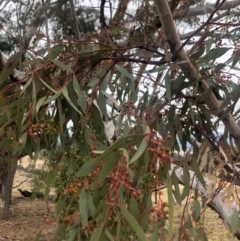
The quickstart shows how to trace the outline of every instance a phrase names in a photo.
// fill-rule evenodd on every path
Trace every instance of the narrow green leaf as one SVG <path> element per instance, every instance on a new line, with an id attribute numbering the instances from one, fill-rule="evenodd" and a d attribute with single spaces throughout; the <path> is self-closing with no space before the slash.
<path id="1" fill-rule="evenodd" d="M 72 69 L 70 67 L 66 65 L 62 62 L 58 60 L 51 60 L 51 62 L 52 62 L 59 67 L 64 70 L 68 72 L 69 73 L 74 73 Z"/>
<path id="2" fill-rule="evenodd" d="M 134 80 L 134 79 L 133 75 L 126 70 L 127 69 L 120 65 L 115 65 L 116 69 L 123 75 L 129 78 L 130 79 Z"/>
<path id="3" fill-rule="evenodd" d="M 105 216 L 105 217 L 98 227 L 97 227 L 96 231 L 97 229 L 97 233 L 94 238 L 94 235 L 92 236 L 90 241 L 102 241 L 102 237 L 105 232 L 103 231 L 106 229 L 106 225 L 105 225 L 107 220 L 107 216 Z M 104 212 L 105 214 L 106 207 L 106 205 L 104 209 L 105 209 L 104 211 L 103 209 L 103 214 Z"/>
<path id="4" fill-rule="evenodd" d="M 87 192 L 86 191 L 84 186 L 81 190 L 79 199 L 80 215 L 81 223 L 83 226 L 87 226 L 88 222 L 89 213 L 88 198 Z"/>
<path id="5" fill-rule="evenodd" d="M 199 47 L 198 47 L 197 51 L 194 52 L 190 57 L 194 59 L 195 60 L 197 60 L 204 54 L 205 50 L 205 46 L 203 45 Z"/>
<path id="6" fill-rule="evenodd" d="M 26 90 L 32 82 L 33 78 L 32 79 L 32 75 L 31 75 L 28 80 L 25 84 L 22 90 L 21 91 L 21 96 L 24 92 L 25 93 Z"/>
<path id="7" fill-rule="evenodd" d="M 74 105 L 69 97 L 67 87 L 65 87 L 61 90 L 62 92 L 62 93 L 69 104 L 80 114 L 82 114 L 75 105 Z"/>
<path id="8" fill-rule="evenodd" d="M 184 186 L 183 190 L 181 194 L 181 199 L 183 200 L 189 195 L 190 187 L 190 175 L 187 169 L 187 168 L 185 164 L 183 167 L 183 178 L 182 176 L 183 180 Z"/>
<path id="9" fill-rule="evenodd" d="M 128 148 L 133 145 L 137 143 L 144 138 L 145 135 L 133 135 L 129 136 L 123 137 L 119 139 L 110 147 L 102 154 L 98 157 L 96 159 L 94 163 L 94 164 L 98 164 L 111 158 L 116 155 L 116 152 L 119 152 L 119 148 Z"/>
<path id="10" fill-rule="evenodd" d="M 172 188 L 171 179 L 168 174 L 167 181 L 167 189 L 168 199 L 168 203 L 169 219 L 168 217 L 169 224 L 168 228 L 169 232 L 169 237 L 171 240 L 173 233 L 172 233 L 173 231 L 173 218 L 174 212 L 173 201 L 173 197 Z"/>
<path id="11" fill-rule="evenodd" d="M 88 176 L 89 173 L 94 170 L 93 166 L 92 166 L 95 161 L 95 159 L 90 159 L 86 161 L 85 161 L 83 165 L 81 167 L 79 171 L 76 175 L 79 177 L 84 177 Z"/>
<path id="12" fill-rule="evenodd" d="M 194 220 L 198 222 L 200 218 L 201 208 L 201 206 L 198 200 L 193 200 L 192 205 L 192 212 L 193 218 L 196 219 Z"/>
<path id="13" fill-rule="evenodd" d="M 75 239 L 77 236 L 79 230 L 79 226 L 78 225 L 74 225 L 76 226 L 71 227 L 69 231 L 69 236 L 68 241 L 75 241 Z"/>
<path id="14" fill-rule="evenodd" d="M 103 116 L 105 116 L 106 118 L 107 114 L 107 109 L 106 100 L 102 92 L 99 92 L 98 99 L 98 104 Z"/>
<path id="15" fill-rule="evenodd" d="M 97 209 L 96 208 L 93 202 L 93 196 L 90 192 L 86 193 L 88 194 L 88 197 L 89 203 L 88 203 L 90 214 L 89 214 L 92 218 L 96 212 Z"/>
<path id="16" fill-rule="evenodd" d="M 150 139 L 150 135 L 148 135 L 144 137 L 141 143 L 136 152 L 131 159 L 129 163 L 130 164 L 131 164 L 138 160 L 140 157 L 145 151 L 148 145 L 149 139 Z M 146 134 L 149 134 L 150 133 L 150 129 L 147 125 Z"/>
<path id="17" fill-rule="evenodd" d="M 226 64 L 224 63 L 219 63 L 221 64 L 217 64 L 216 68 L 215 66 L 215 71 L 216 73 L 223 69 L 225 66 L 226 68 Z"/>
<path id="18" fill-rule="evenodd" d="M 138 202 L 137 202 L 135 197 L 133 196 L 132 196 L 130 201 L 129 204 L 129 212 L 135 217 L 137 217 L 139 215 L 140 211 L 138 206 L 139 206 Z"/>
<path id="19" fill-rule="evenodd" d="M 111 158 L 106 160 L 104 163 L 102 168 L 98 176 L 98 179 L 97 180 L 99 184 L 103 182 L 107 176 L 108 175 L 112 173 L 113 167 L 117 164 L 118 158 L 119 160 L 120 155 L 116 153 L 116 155 Z"/>
<path id="20" fill-rule="evenodd" d="M 239 213 L 237 210 L 235 211 L 234 212 L 231 219 L 231 231 L 234 235 L 236 232 L 239 228 L 240 222 L 239 217 Z"/>
<path id="21" fill-rule="evenodd" d="M 58 218 L 61 214 L 64 206 L 65 205 L 66 205 L 67 196 L 66 195 L 64 196 L 59 195 L 61 196 L 59 197 L 56 205 L 56 214 Z"/>
<path id="22" fill-rule="evenodd" d="M 66 240 L 66 226 L 64 224 L 60 224 L 59 223 L 58 228 L 56 232 L 56 235 L 55 236 L 56 240 Z"/>
<path id="23" fill-rule="evenodd" d="M 208 63 L 213 60 L 215 60 L 220 57 L 222 56 L 229 51 L 229 48 L 216 48 L 214 49 L 213 49 L 198 61 L 199 64 Z"/>
<path id="24" fill-rule="evenodd" d="M 88 86 L 92 87 L 96 86 L 99 82 L 99 79 L 95 78 L 93 78 L 88 84 Z"/>
<path id="25" fill-rule="evenodd" d="M 204 180 L 203 176 L 200 171 L 199 166 L 195 158 L 192 158 L 193 171 L 195 172 L 196 176 L 203 186 L 207 185 L 206 184 L 205 180 Z"/>
<path id="26" fill-rule="evenodd" d="M 51 91 L 56 94 L 58 94 L 58 92 L 56 91 L 50 86 L 39 76 L 40 81 L 42 82 L 45 87 Z"/>
<path id="27" fill-rule="evenodd" d="M 40 241 L 41 236 L 41 232 L 43 231 L 39 231 L 37 234 L 35 241 Z"/>
<path id="28" fill-rule="evenodd" d="M 235 56 L 234 55 L 234 59 L 233 57 L 231 68 L 234 68 L 239 61 L 239 57 Z"/>
<path id="29" fill-rule="evenodd" d="M 171 181 L 174 186 L 174 190 L 172 190 L 173 193 L 176 200 L 179 205 L 181 205 L 181 200 L 182 202 L 181 197 L 181 195 L 179 186 L 179 182 L 175 172 L 174 171 L 171 175 Z"/>
<path id="30" fill-rule="evenodd" d="M 111 233 L 111 231 L 110 233 L 107 227 L 105 230 L 105 234 L 107 238 L 111 241 L 116 241 L 116 240 Z"/>
<path id="31" fill-rule="evenodd" d="M 167 100 L 170 101 L 171 99 L 171 83 L 169 74 L 167 73 L 165 76 L 165 81 L 166 95 Z"/>
<path id="32" fill-rule="evenodd" d="M 10 74 L 12 74 L 14 69 L 17 68 L 19 62 L 20 56 L 23 54 L 21 53 L 20 52 L 15 54 L 9 58 L 1 71 L 0 76 L 0 84 L 1 84 L 6 81 Z"/>
<path id="33" fill-rule="evenodd" d="M 159 222 L 157 222 L 154 227 L 153 232 L 151 234 L 151 240 L 149 241 L 159 241 L 159 232 L 158 234 L 159 230 L 159 229 L 161 225 L 161 221 Z"/>
<path id="34" fill-rule="evenodd" d="M 43 106 L 50 103 L 51 102 L 56 100 L 59 95 L 60 94 L 56 94 L 52 96 L 45 96 L 39 99 L 36 105 L 36 112 L 38 112 L 41 106 Z"/>
<path id="35" fill-rule="evenodd" d="M 73 88 L 76 93 L 78 97 L 78 103 L 80 106 L 83 112 L 84 113 L 85 113 L 87 109 L 86 96 L 84 91 L 81 91 L 80 86 L 80 84 L 79 84 L 75 75 L 73 75 Z"/>
<path id="36" fill-rule="evenodd" d="M 147 241 L 147 240 L 146 236 L 144 232 L 137 221 L 136 220 L 129 212 L 126 208 L 125 206 L 121 206 L 121 212 L 124 217 L 129 224 L 136 233 L 139 239 L 139 240 L 143 241 Z"/>
<path id="37" fill-rule="evenodd" d="M 52 60 L 56 58 L 61 53 L 63 46 L 61 45 L 54 45 L 50 50 L 47 55 L 46 58 Z"/>
<path id="38" fill-rule="evenodd" d="M 207 54 L 209 53 L 213 43 L 213 38 L 209 38 L 206 42 L 206 49 L 205 47 L 206 51 L 206 55 Z"/>
<path id="39" fill-rule="evenodd" d="M 107 87 L 109 83 L 111 75 L 111 73 L 109 70 L 103 79 L 100 86 L 100 90 L 102 91 L 106 91 L 107 89 Z"/>

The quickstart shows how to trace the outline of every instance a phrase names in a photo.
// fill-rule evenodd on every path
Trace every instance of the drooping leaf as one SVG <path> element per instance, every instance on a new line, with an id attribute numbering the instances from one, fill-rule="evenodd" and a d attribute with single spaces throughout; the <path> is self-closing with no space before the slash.
<path id="1" fill-rule="evenodd" d="M 68 90 L 65 86 L 61 91 L 62 91 L 62 93 L 66 100 L 73 108 L 75 110 L 80 114 L 82 114 L 80 110 L 73 104 L 71 99 L 70 99 L 68 94 Z"/>
<path id="2" fill-rule="evenodd" d="M 58 44 L 60 45 L 55 45 L 51 48 L 46 57 L 47 59 L 54 60 L 61 52 L 63 48 L 63 45 L 62 45 Z"/>
<path id="3" fill-rule="evenodd" d="M 79 84 L 75 75 L 73 75 L 73 88 L 76 93 L 78 97 L 78 104 L 80 105 L 81 109 L 83 112 L 84 113 L 86 112 L 87 106 L 86 99 L 86 95 L 84 91 L 81 91 L 80 86 L 80 84 Z"/>
<path id="4" fill-rule="evenodd" d="M 148 135 L 144 137 L 139 147 L 138 147 L 136 152 L 131 159 L 129 163 L 130 164 L 131 164 L 138 160 L 139 157 L 143 154 L 146 149 L 147 148 L 150 137 L 150 135 Z M 144 133 L 148 134 L 150 133 L 150 129 L 147 125 L 146 132 Z"/>
<path id="5" fill-rule="evenodd" d="M 65 240 L 66 238 L 66 226 L 63 224 L 59 224 L 58 228 L 56 232 L 55 238 L 57 239 L 55 240 Z"/>
<path id="6" fill-rule="evenodd" d="M 49 104 L 51 102 L 56 100 L 60 94 L 59 92 L 58 94 L 57 94 L 50 96 L 46 97 L 48 96 L 45 96 L 39 99 L 36 104 L 36 112 L 38 112 L 42 105 L 43 106 Z"/>
<path id="7" fill-rule="evenodd" d="M 77 236 L 79 230 L 79 226 L 77 225 L 74 226 L 69 229 L 69 234 L 68 241 L 74 241 Z"/>
<path id="8" fill-rule="evenodd" d="M 85 177 L 94 170 L 93 165 L 93 164 L 95 161 L 95 159 L 90 159 L 86 161 L 85 161 L 81 167 L 79 171 L 76 175 L 79 177 Z"/>
<path id="9" fill-rule="evenodd" d="M 107 117 L 108 115 L 107 113 L 106 102 L 105 98 L 102 92 L 100 92 L 98 96 L 98 104 L 100 109 L 103 116 Z"/>
<path id="10" fill-rule="evenodd" d="M 116 155 L 109 159 L 105 160 L 105 161 L 101 170 L 98 176 L 98 180 L 97 178 L 98 183 L 100 183 L 104 181 L 106 177 L 112 173 L 113 168 L 117 163 L 117 162 L 120 157 L 120 156 L 117 152 Z"/>
<path id="11" fill-rule="evenodd" d="M 151 240 L 149 241 L 158 241 L 159 239 L 159 232 L 158 234 L 159 230 L 160 227 L 162 222 L 160 221 L 156 223 L 154 227 L 153 231 L 151 235 Z"/>
<path id="12" fill-rule="evenodd" d="M 201 58 L 200 59 L 198 62 L 199 64 L 208 63 L 213 60 L 215 60 L 220 57 L 222 56 L 229 51 L 229 48 L 214 48 L 216 49 L 212 49 L 211 51 Z"/>
<path id="13" fill-rule="evenodd" d="M 40 77 L 39 78 L 40 80 L 46 88 L 53 92 L 53 93 L 58 94 L 58 92 L 56 91 L 49 85 Z"/>
<path id="14" fill-rule="evenodd" d="M 52 62 L 59 67 L 64 70 L 68 72 L 69 73 L 73 73 L 72 69 L 70 67 L 66 65 L 62 62 L 61 61 L 52 59 L 51 62 Z"/>
<path id="15" fill-rule="evenodd" d="M 171 99 L 171 88 L 170 77 L 168 73 L 165 75 L 165 81 L 166 95 L 167 100 L 170 101 Z"/>
<path id="16" fill-rule="evenodd" d="M 195 221 L 198 222 L 200 218 L 201 206 L 198 200 L 193 200 L 192 205 L 192 214 Z"/>
<path id="17" fill-rule="evenodd" d="M 171 240 L 173 233 L 172 234 L 173 230 L 173 217 L 174 213 L 173 200 L 172 188 L 171 179 L 168 174 L 167 181 L 167 186 L 168 202 L 168 209 L 169 215 L 168 219 L 169 221 L 168 225 L 169 237 Z"/>
<path id="18" fill-rule="evenodd" d="M 175 172 L 174 171 L 171 175 L 171 183 L 172 183 L 174 187 L 174 191 L 173 189 L 172 191 L 176 200 L 179 205 L 181 205 L 181 200 L 182 202 L 181 195 L 179 185 L 179 181 L 177 177 Z"/>
<path id="19" fill-rule="evenodd" d="M 126 68 L 125 68 L 120 65 L 115 65 L 116 69 L 122 74 L 130 79 L 134 80 L 132 79 L 134 79 L 132 74 L 128 72 Z"/>
<path id="20" fill-rule="evenodd" d="M 234 235 L 239 228 L 240 222 L 239 216 L 239 213 L 237 210 L 235 211 L 234 212 L 231 219 L 231 231 Z"/>
<path id="21" fill-rule="evenodd" d="M 128 136 L 120 138 L 110 147 L 102 154 L 98 157 L 96 159 L 94 163 L 95 165 L 107 160 L 111 158 L 116 155 L 116 152 L 119 152 L 119 148 L 128 148 L 133 145 L 137 143 L 143 139 L 145 135 L 130 135 L 132 136 Z"/>
<path id="22" fill-rule="evenodd" d="M 111 73 L 109 70 L 104 77 L 101 83 L 100 88 L 101 91 L 106 91 L 107 89 L 107 87 L 109 83 L 111 75 Z"/>
<path id="23" fill-rule="evenodd" d="M 140 211 L 138 206 L 138 202 L 137 202 L 135 197 L 132 196 L 130 201 L 129 204 L 129 212 L 133 215 L 131 216 L 136 217 L 138 216 Z"/>
<path id="24" fill-rule="evenodd" d="M 121 213 L 124 217 L 131 227 L 135 232 L 139 239 L 139 240 L 143 241 L 147 241 L 147 240 L 146 236 L 144 232 L 136 220 L 129 212 L 126 208 L 125 206 L 121 206 Z"/>
<path id="25" fill-rule="evenodd" d="M 80 216 L 81 223 L 83 226 L 87 226 L 88 222 L 89 212 L 89 206 L 88 195 L 86 191 L 85 187 L 83 187 L 80 192 L 79 202 L 79 206 Z"/>
<path id="26" fill-rule="evenodd" d="M 198 48 L 190 57 L 194 59 L 195 60 L 197 60 L 204 54 L 205 50 L 205 46 L 203 45 L 202 45 L 199 47 Z"/>

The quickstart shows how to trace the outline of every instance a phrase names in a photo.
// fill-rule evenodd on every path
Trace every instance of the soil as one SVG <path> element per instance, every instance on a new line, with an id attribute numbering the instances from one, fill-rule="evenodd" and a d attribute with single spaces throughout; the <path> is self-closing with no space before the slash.
<path id="1" fill-rule="evenodd" d="M 18 188 L 25 190 L 32 191 L 32 180 L 33 176 L 30 172 L 31 168 L 41 168 L 44 162 L 43 160 L 39 160 L 35 163 L 31 162 L 28 157 L 24 157 L 19 164 L 18 169 L 15 175 L 12 194 L 12 202 L 10 210 L 11 214 L 9 220 L 4 220 L 1 218 L 2 216 L 3 207 L 0 205 L 0 241 L 35 241 L 39 232 L 41 232 L 40 238 L 37 240 L 42 241 L 55 241 L 54 237 L 57 229 L 57 223 L 55 217 L 55 204 L 51 202 L 47 205 L 44 200 L 38 199 L 38 200 L 26 198 L 21 195 L 17 189 Z"/>
<path id="2" fill-rule="evenodd" d="M 0 241 L 32 241 L 36 240 L 37 234 L 41 231 L 40 239 L 38 240 L 45 241 L 55 241 L 54 236 L 57 229 L 57 224 L 56 220 L 54 216 L 54 204 L 52 203 L 49 204 L 49 212 L 48 212 L 46 204 L 43 200 L 32 200 L 22 197 L 15 197 L 12 199 L 11 212 L 11 216 L 9 220 L 4 220 L 0 219 Z"/>

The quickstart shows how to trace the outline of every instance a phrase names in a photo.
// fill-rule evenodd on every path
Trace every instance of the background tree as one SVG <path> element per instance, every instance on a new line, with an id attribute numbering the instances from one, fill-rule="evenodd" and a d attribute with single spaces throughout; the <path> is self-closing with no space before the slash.
<path id="1" fill-rule="evenodd" d="M 88 240 L 120 240 L 125 231 L 126 221 L 139 240 L 146 240 L 145 230 L 147 221 L 151 221 L 152 240 L 172 239 L 173 207 L 172 194 L 180 204 L 189 193 L 190 186 L 196 190 L 194 201 L 187 205 L 191 206 L 191 213 L 185 213 L 186 221 L 181 223 L 177 239 L 205 239 L 204 229 L 195 225 L 200 222 L 202 209 L 197 199 L 197 194 L 203 197 L 203 205 L 209 205 L 219 213 L 225 224 L 235 235 L 240 236 L 237 194 L 233 187 L 239 182 L 237 163 L 240 145 L 240 128 L 238 124 L 239 112 L 237 103 L 239 98 L 238 72 L 238 11 L 239 1 L 217 1 L 213 4 L 208 4 L 201 1 L 164 1 L 139 2 L 120 1 L 112 17 L 107 20 L 105 1 L 101 1 L 99 18 L 101 25 L 101 31 L 87 33 L 79 27 L 77 16 L 78 10 L 71 0 L 63 9 L 70 12 L 75 36 L 67 41 L 51 41 L 51 31 L 43 33 L 35 31 L 48 22 L 59 20 L 53 13 L 60 9 L 56 2 L 36 3 L 32 18 L 26 29 L 24 47 L 20 44 L 23 52 L 27 51 L 29 58 L 23 65 L 32 67 L 23 80 L 23 73 L 15 70 L 19 63 L 19 54 L 6 62 L 2 61 L 3 68 L 0 77 L 2 83 L 9 77 L 16 81 L 14 85 L 21 83 L 22 87 L 14 91 L 9 102 L 3 101 L 0 106 L 3 110 L 0 120 L 2 135 L 0 145 L 4 146 L 8 145 L 7 154 L 11 154 L 11 160 L 27 153 L 35 159 L 43 148 L 49 150 L 49 158 L 53 155 L 60 139 L 60 149 L 49 174 L 49 185 L 58 165 L 63 161 L 78 179 L 62 193 L 57 204 L 59 216 L 61 208 L 69 197 L 78 201 L 79 206 L 76 212 L 63 218 L 57 234 L 59 241 L 67 236 L 72 240 L 80 233 Z M 170 201 L 166 204 L 159 198 L 158 205 L 152 205 L 151 198 L 153 187 L 161 188 L 164 182 L 167 186 Z M 70 157 L 73 144 L 82 152 L 83 165 L 74 165 Z M 192 144 L 192 156 L 188 155 L 189 159 L 173 160 L 169 155 L 175 151 L 190 152 L 187 143 Z M 35 32 L 34 44 L 41 39 L 47 42 L 49 47 L 38 50 L 29 46 Z M 218 136 L 219 128 L 222 123 L 225 127 L 223 137 Z M 181 35 L 181 25 L 191 24 L 191 32 L 187 27 Z M 182 194 L 179 190 L 178 182 L 183 183 L 185 187 Z M 224 191 L 220 191 L 226 184 L 230 182 L 230 188 Z M 136 11 L 131 10 L 131 4 L 135 4 Z M 146 176 L 150 176 L 149 182 L 143 181 Z M 14 122 L 14 129 L 8 130 Z M 1 92 L 6 93 L 6 87 Z M 166 222 L 169 218 L 168 228 Z"/>

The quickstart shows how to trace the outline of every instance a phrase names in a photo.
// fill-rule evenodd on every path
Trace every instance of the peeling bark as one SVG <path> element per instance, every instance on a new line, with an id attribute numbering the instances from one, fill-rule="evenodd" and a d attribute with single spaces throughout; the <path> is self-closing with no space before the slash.
<path id="1" fill-rule="evenodd" d="M 211 208 L 215 211 L 215 212 L 219 214 L 220 218 L 223 220 L 224 224 L 228 230 L 231 230 L 231 220 L 232 216 L 235 211 L 240 211 L 240 207 L 234 202 L 231 206 L 227 206 L 226 202 L 223 201 L 224 194 L 223 191 L 217 192 L 215 192 L 211 197 L 211 194 L 206 194 L 207 190 L 207 189 L 211 184 L 210 180 L 206 178 L 204 178 L 206 185 L 205 187 L 201 184 L 197 178 L 195 173 L 193 171 L 189 171 L 190 177 L 190 185 L 193 190 L 197 191 L 200 196 L 202 197 L 203 201 L 212 200 L 207 203 L 207 205 Z M 179 167 L 178 168 L 175 164 L 171 164 L 171 167 L 170 174 L 175 173 L 180 183 L 184 185 L 183 180 L 183 168 Z M 239 239 L 240 237 L 240 226 L 237 231 L 234 235 Z"/>

